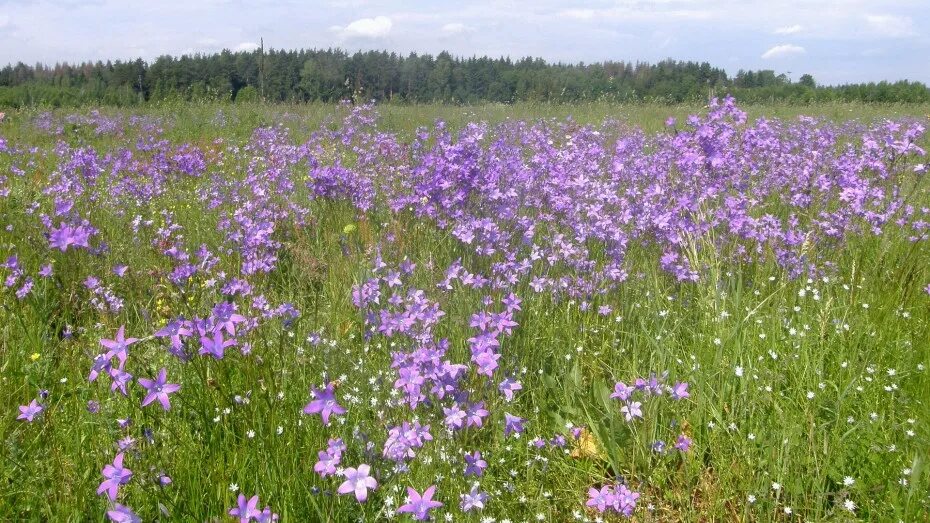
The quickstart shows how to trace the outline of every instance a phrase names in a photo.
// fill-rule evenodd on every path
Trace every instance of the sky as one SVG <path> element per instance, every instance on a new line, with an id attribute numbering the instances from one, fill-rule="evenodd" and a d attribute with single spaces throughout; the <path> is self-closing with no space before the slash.
<path id="1" fill-rule="evenodd" d="M 292 0 L 0 0 L 0 64 L 22 61 L 29 64 L 136 58 L 151 60 L 158 56 L 254 49 L 263 37 L 266 48 L 286 49 L 339 47 L 350 51 L 370 49 L 434 54 L 445 49 L 458 56 L 533 56 L 556 62 L 589 62 L 612 60 L 656 62 L 665 59 L 707 61 L 734 74 L 741 69 L 772 69 L 796 79 L 808 72 L 821 84 L 908 79 L 930 83 L 930 0 L 614 0 L 610 1 L 534 0 L 442 0 L 399 2 L 371 0 L 296 1 Z"/>

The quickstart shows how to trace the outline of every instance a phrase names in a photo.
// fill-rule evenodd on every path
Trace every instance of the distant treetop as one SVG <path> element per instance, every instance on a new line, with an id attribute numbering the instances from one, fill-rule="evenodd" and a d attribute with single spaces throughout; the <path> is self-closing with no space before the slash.
<path id="1" fill-rule="evenodd" d="M 263 99 L 269 102 L 336 101 L 352 97 L 399 103 L 443 103 L 460 104 L 529 101 L 563 103 L 598 101 L 675 103 L 705 100 L 728 91 L 745 103 L 785 101 L 797 103 L 835 101 L 930 103 L 930 90 L 923 83 L 903 81 L 819 87 L 811 74 L 803 74 L 797 82 L 772 70 L 742 71 L 730 78 L 724 70 L 703 62 L 664 61 L 657 63 L 610 61 L 591 63 L 549 63 L 539 58 L 455 57 L 444 51 L 436 56 L 412 53 L 406 56 L 380 51 L 348 53 L 340 49 L 271 50 L 160 57 L 150 63 L 141 60 L 28 66 L 20 62 L 0 69 L 0 107 L 100 105 L 134 105 L 163 100 L 200 100 L 239 101 Z"/>

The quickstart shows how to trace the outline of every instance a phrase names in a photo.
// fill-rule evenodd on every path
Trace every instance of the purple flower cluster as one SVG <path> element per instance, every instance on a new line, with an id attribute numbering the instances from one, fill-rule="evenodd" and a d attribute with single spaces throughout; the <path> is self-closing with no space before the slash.
<path id="1" fill-rule="evenodd" d="M 314 466 L 314 471 L 318 473 L 321 477 L 335 475 L 341 462 L 343 452 L 346 450 L 346 446 L 340 438 L 330 439 L 326 450 L 318 452 L 318 460 Z"/>
<path id="2" fill-rule="evenodd" d="M 270 506 L 267 506 L 263 509 L 258 509 L 259 501 L 258 494 L 248 498 L 242 494 L 238 494 L 237 505 L 228 511 L 228 514 L 238 519 L 240 523 L 248 523 L 254 520 L 257 523 L 271 523 L 279 519 L 278 514 L 272 512 Z"/>
<path id="3" fill-rule="evenodd" d="M 605 485 L 600 488 L 591 487 L 588 491 L 588 499 L 585 505 L 594 509 L 600 513 L 604 513 L 608 511 L 614 511 L 627 517 L 631 516 L 636 507 L 637 501 L 640 497 L 640 493 L 629 490 L 625 485 L 619 484 L 615 485 Z"/>
<path id="4" fill-rule="evenodd" d="M 653 374 L 648 378 L 637 378 L 632 386 L 628 385 L 621 381 L 616 383 L 614 387 L 614 392 L 610 394 L 610 398 L 617 399 L 623 403 L 620 410 L 627 422 L 632 422 L 636 419 L 643 417 L 642 409 L 643 401 L 636 401 L 634 396 L 638 393 L 643 400 L 653 396 L 661 396 L 667 391 L 671 398 L 677 401 L 690 397 L 687 382 L 679 382 L 672 386 L 664 385 L 666 374 L 659 376 Z"/>
<path id="5" fill-rule="evenodd" d="M 384 444 L 383 453 L 385 458 L 401 463 L 409 459 L 415 458 L 416 454 L 414 450 L 423 446 L 425 442 L 432 441 L 433 438 L 429 431 L 429 426 L 424 426 L 415 421 L 412 423 L 404 422 L 399 426 L 389 428 L 387 439 Z"/>
<path id="6" fill-rule="evenodd" d="M 419 129 L 410 142 L 379 130 L 373 105 L 347 106 L 343 124 L 325 125 L 299 144 L 283 125 L 255 129 L 245 143 L 171 144 L 156 118 L 107 116 L 97 112 L 60 119 L 46 112 L 34 122 L 44 132 L 60 136 L 65 123 L 119 140 L 107 153 L 61 141 L 45 154 L 56 165 L 23 212 L 33 235 L 1 264 L 5 288 L 20 300 L 74 285 L 86 296 L 102 329 L 122 325 L 92 358 L 88 379 L 126 397 L 141 392 L 141 408 L 158 402 L 167 417 L 185 409 L 185 393 L 167 377 L 195 386 L 181 370 L 194 361 L 199 371 L 236 364 L 226 350 L 237 346 L 244 359 L 252 350 L 256 328 L 279 317 L 285 332 L 301 315 L 291 303 L 270 303 L 271 285 L 283 265 L 300 268 L 299 237 L 317 226 L 319 206 L 339 205 L 357 214 L 360 223 L 376 216 L 390 223 L 426 222 L 443 233 L 456 253 L 445 262 L 411 258 L 387 225 L 375 241 L 355 239 L 346 228 L 339 240 L 345 257 L 363 259 L 351 295 L 365 347 L 390 358 L 390 370 L 378 378 L 392 387 L 379 436 L 352 434 L 363 443 L 366 463 L 342 469 L 349 446 L 334 434 L 358 397 L 324 377 L 302 412 L 320 417 L 331 438 L 312 468 L 322 478 L 342 476 L 337 492 L 364 503 L 392 464 L 397 472 L 406 471 L 432 436 L 428 422 L 442 425 L 451 437 L 472 441 L 481 431 L 512 440 L 535 428 L 523 410 L 525 372 L 509 349 L 518 330 L 532 318 L 523 311 L 523 299 L 576 300 L 577 312 L 601 321 L 616 310 L 606 298 L 636 272 L 632 262 L 653 264 L 679 287 L 704 280 L 720 263 L 775 263 L 793 278 L 829 272 L 838 253 L 855 239 L 895 232 L 913 242 L 930 240 L 930 209 L 914 201 L 910 188 L 926 167 L 908 168 L 908 161 L 926 154 L 917 144 L 926 130 L 918 121 L 834 124 L 803 117 L 796 121 L 750 120 L 731 98 L 711 102 L 706 114 L 668 121 L 666 131 L 651 135 L 610 122 L 597 126 L 550 122 L 471 123 L 454 133 L 441 121 L 432 129 Z M 685 402 L 690 385 L 654 375 L 613 385 L 618 414 L 636 431 L 658 397 Z M 134 474 L 122 462 L 142 452 L 132 434 L 124 434 L 97 490 L 115 503 L 107 515 L 114 521 L 139 521 L 139 517 L 115 500 Z M 132 278 L 151 286 L 152 294 L 172 296 L 173 310 L 136 307 L 152 336 L 128 339 L 121 321 Z M 621 483 L 589 489 L 587 507 L 631 517 L 640 495 Z M 127 224 L 126 245 L 152 251 L 157 267 L 136 267 L 106 242 L 117 240 L 94 211 L 101 207 Z M 0 153 L 11 158 L 9 173 L 0 178 L 0 198 L 10 198 L 9 181 L 24 177 L 35 156 L 0 139 Z M 436 485 L 421 493 L 412 488 L 397 511 L 425 521 L 442 503 L 433 499 Z M 243 523 L 275 521 L 278 515 L 242 494 L 228 513 Z M 165 204 L 176 188 L 187 190 L 204 217 L 202 223 L 182 225 L 183 212 Z M 490 497 L 476 486 L 459 496 L 462 511 L 483 510 Z M 489 466 L 480 450 L 464 454 L 464 476 L 482 477 Z M 35 399 L 19 408 L 19 419 L 29 422 L 55 414 Z M 685 428 L 663 436 L 682 454 L 694 444 Z M 475 296 L 466 310 L 454 309 L 459 292 Z M 313 349 L 326 358 L 326 345 L 316 332 L 310 338 Z M 153 359 L 154 344 L 161 344 L 174 358 Z M 204 225 L 215 235 L 213 243 L 201 243 Z M 548 442 L 538 435 L 528 443 L 538 451 Z M 105 403 L 90 400 L 87 410 L 97 414 Z M 566 446 L 565 436 L 555 435 L 551 447 Z M 664 455 L 667 443 L 657 439 L 652 448 Z M 259 364 L 265 345 L 254 343 Z M 375 449 L 384 436 L 381 458 Z"/>

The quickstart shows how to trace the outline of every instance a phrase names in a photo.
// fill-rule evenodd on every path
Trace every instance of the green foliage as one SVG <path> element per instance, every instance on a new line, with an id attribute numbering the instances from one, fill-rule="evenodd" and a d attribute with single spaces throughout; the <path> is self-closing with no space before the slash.
<path id="1" fill-rule="evenodd" d="M 239 90 L 236 95 L 235 99 L 237 103 L 250 103 L 255 102 L 259 100 L 259 92 L 255 87 L 251 86 L 246 86 Z"/>
<path id="2" fill-rule="evenodd" d="M 569 103 L 602 101 L 671 103 L 702 102 L 714 95 L 735 93 L 743 103 L 786 101 L 795 103 L 850 102 L 889 103 L 893 102 L 930 103 L 930 90 L 922 83 L 905 81 L 818 87 L 812 76 L 806 73 L 796 82 L 772 70 L 740 71 L 731 79 L 724 70 L 706 63 L 666 60 L 655 64 L 608 61 L 589 64 L 548 63 L 538 58 L 453 57 L 450 53 L 401 55 L 377 50 L 350 54 L 340 49 L 270 50 L 262 54 L 258 51 L 229 52 L 205 55 L 161 56 L 149 64 L 143 60 L 30 66 L 20 63 L 0 68 L 0 107 L 108 105 L 124 106 L 150 101 L 181 100 L 201 102 L 239 100 L 241 90 L 258 88 L 264 79 L 264 98 L 271 102 L 333 102 L 350 98 L 408 103 L 440 102 L 456 104 L 534 102 Z"/>

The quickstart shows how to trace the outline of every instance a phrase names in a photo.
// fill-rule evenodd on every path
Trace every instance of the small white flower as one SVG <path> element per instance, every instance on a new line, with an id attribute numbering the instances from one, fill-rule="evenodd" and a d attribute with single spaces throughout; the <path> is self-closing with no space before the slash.
<path id="1" fill-rule="evenodd" d="M 843 484 L 848 487 L 853 485 L 856 481 L 850 476 L 845 476 L 843 480 Z"/>
<path id="2" fill-rule="evenodd" d="M 850 499 L 846 499 L 844 502 L 844 508 L 850 512 L 854 512 L 856 508 L 856 504 Z"/>
<path id="3" fill-rule="evenodd" d="M 744 373 L 744 371 L 743 367 L 739 366 L 736 366 L 735 369 L 735 375 L 738 377 L 742 377 Z"/>

